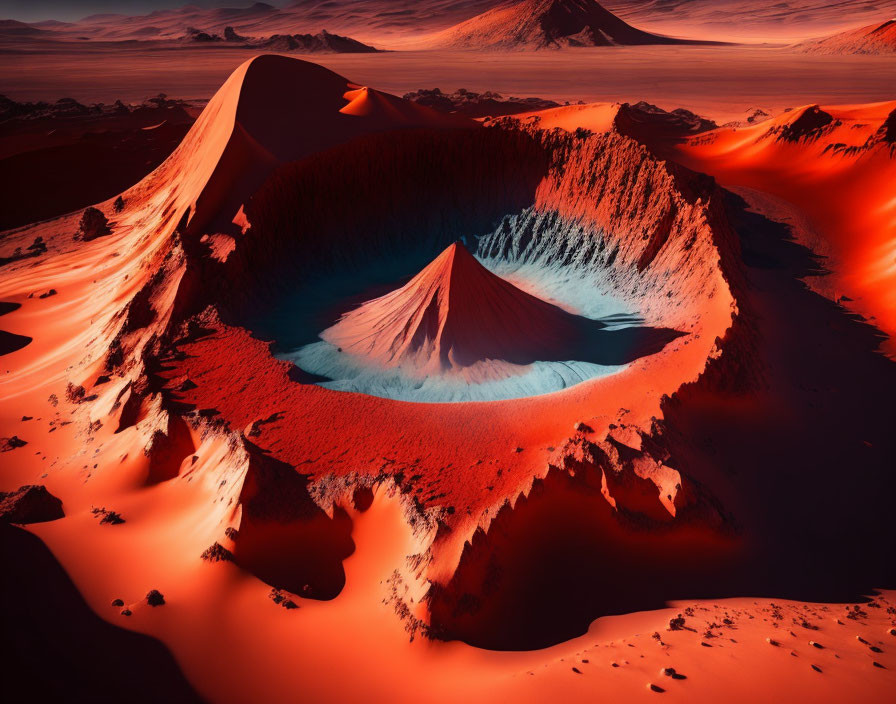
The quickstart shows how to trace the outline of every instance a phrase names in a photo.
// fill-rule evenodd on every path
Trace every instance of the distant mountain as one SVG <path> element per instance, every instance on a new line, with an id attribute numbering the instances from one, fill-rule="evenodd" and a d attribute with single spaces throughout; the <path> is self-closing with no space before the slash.
<path id="1" fill-rule="evenodd" d="M 321 28 L 382 48 L 409 48 L 424 45 L 431 36 L 488 11 L 507 4 L 507 0 L 418 0 L 413 3 L 401 3 L 396 0 L 330 0 L 319 2 L 303 0 L 275 5 L 260 2 L 251 5 L 244 0 L 245 6 L 233 8 L 201 8 L 194 6 L 155 11 L 138 17 L 119 14 L 95 15 L 74 23 L 49 21 L 30 24 L 16 28 L 19 38 L 28 27 L 48 32 L 48 37 L 113 41 L 182 38 L 188 27 L 196 27 L 208 34 L 221 36 L 228 25 L 242 36 L 265 37 L 319 32 Z M 625 22 L 647 33 L 729 41 L 733 40 L 797 42 L 896 16 L 896 0 L 783 0 L 777 3 L 766 0 L 603 0 L 604 8 Z M 10 33 L 0 29 L 0 38 L 9 39 Z M 230 0 L 236 6 L 242 0 Z"/>
<path id="2" fill-rule="evenodd" d="M 44 30 L 29 24 L 15 20 L 0 20 L 0 36 L 18 36 L 33 37 L 43 34 Z"/>
<path id="3" fill-rule="evenodd" d="M 227 43 L 254 49 L 261 49 L 281 52 L 320 53 L 375 53 L 378 49 L 348 37 L 330 33 L 324 30 L 316 34 L 303 33 L 289 34 L 276 34 L 266 37 L 251 37 L 240 35 L 230 25 L 224 28 L 223 36 L 202 31 L 195 28 L 188 28 L 185 39 L 191 42 L 205 44 Z"/>
<path id="4" fill-rule="evenodd" d="M 231 27 L 238 36 L 248 37 L 293 36 L 298 33 L 318 33 L 323 26 L 334 32 L 382 47 L 385 41 L 390 48 L 412 42 L 419 35 L 430 34 L 470 17 L 496 4 L 496 0 L 423 0 L 409 5 L 389 0 L 330 0 L 326 2 L 308 2 L 280 3 L 276 6 L 261 2 L 234 8 L 200 8 L 185 1 L 185 7 L 153 11 L 145 15 L 101 14 L 90 16 L 76 22 L 45 21 L 31 24 L 17 23 L 19 33 L 25 28 L 52 32 L 53 38 L 105 41 L 144 40 L 180 40 L 191 27 L 211 37 L 223 37 L 226 27 Z M 0 37 L 7 37 L 9 33 L 0 29 Z M 234 5 L 240 5 L 242 0 L 231 0 Z"/>
<path id="5" fill-rule="evenodd" d="M 489 91 L 481 93 L 461 88 L 452 93 L 443 93 L 439 88 L 434 89 L 422 89 L 404 94 L 403 98 L 445 113 L 456 113 L 474 118 L 490 116 L 494 117 L 559 107 L 561 105 L 555 101 L 534 97 L 521 98 L 513 97 L 506 97 L 498 93 Z"/>
<path id="6" fill-rule="evenodd" d="M 896 0 L 605 0 L 606 7 L 626 20 L 649 31 L 735 41 L 739 40 L 752 41 L 789 42 L 804 40 L 878 21 L 883 17 L 896 17 Z"/>
<path id="7" fill-rule="evenodd" d="M 896 54 L 896 19 L 891 19 L 882 23 L 874 24 L 839 33 L 820 39 L 808 41 L 798 45 L 800 49 L 808 53 L 833 54 L 866 54 L 873 55 Z"/>
<path id="8" fill-rule="evenodd" d="M 469 19 L 436 35 L 431 46 L 466 49 L 533 49 L 596 46 L 674 44 L 689 43 L 684 40 L 648 33 L 631 26 L 593 0 L 524 0 L 505 4 Z"/>

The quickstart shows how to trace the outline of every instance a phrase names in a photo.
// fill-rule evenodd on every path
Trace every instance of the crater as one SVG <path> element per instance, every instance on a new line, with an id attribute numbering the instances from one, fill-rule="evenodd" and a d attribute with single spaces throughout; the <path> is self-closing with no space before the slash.
<path id="1" fill-rule="evenodd" d="M 407 284 L 343 314 L 338 322 L 321 333 L 321 341 L 282 355 L 305 371 L 331 380 L 321 385 L 340 390 L 359 392 L 393 399 L 436 402 L 509 399 L 557 391 L 616 371 L 634 358 L 657 352 L 678 332 L 639 326 L 640 319 L 623 313 L 600 319 L 577 314 L 529 293 L 490 271 L 471 254 L 461 241 L 449 246 Z M 591 297 L 607 299 L 594 290 Z M 586 295 L 585 303 L 595 305 Z"/>
<path id="2" fill-rule="evenodd" d="M 648 249 L 634 263 L 619 256 L 619 234 L 562 211 L 559 203 L 544 202 L 543 184 L 565 166 L 557 163 L 557 149 L 541 135 L 490 128 L 477 130 L 417 130 L 365 137 L 278 170 L 246 206 L 252 248 L 240 248 L 230 265 L 252 284 L 228 295 L 238 324 L 273 342 L 273 354 L 296 365 L 295 379 L 335 390 L 417 402 L 457 402 L 506 400 L 553 393 L 620 371 L 633 361 L 659 352 L 671 341 L 685 333 L 640 310 L 639 299 L 652 293 L 654 282 L 631 280 L 663 244 L 668 212 L 659 221 L 660 240 L 648 232 Z M 553 135 L 576 148 L 576 138 Z"/>

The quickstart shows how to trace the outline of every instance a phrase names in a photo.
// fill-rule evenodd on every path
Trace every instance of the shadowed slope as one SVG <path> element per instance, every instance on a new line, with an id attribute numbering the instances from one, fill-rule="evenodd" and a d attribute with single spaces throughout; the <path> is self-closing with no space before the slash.
<path id="1" fill-rule="evenodd" d="M 169 702 L 198 704 L 202 700 L 185 679 L 167 648 L 154 638 L 122 629 L 105 622 L 92 612 L 52 553 L 38 538 L 16 526 L 0 525 L 0 607 L 4 636 L 11 646 L 0 667 L 5 695 L 11 701 Z"/>

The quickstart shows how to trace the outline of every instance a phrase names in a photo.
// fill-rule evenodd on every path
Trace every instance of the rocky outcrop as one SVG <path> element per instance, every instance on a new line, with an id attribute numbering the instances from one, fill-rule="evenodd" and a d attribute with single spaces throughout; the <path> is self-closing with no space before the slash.
<path id="1" fill-rule="evenodd" d="M 99 237 L 111 234 L 112 230 L 110 226 L 109 221 L 105 214 L 97 208 L 91 206 L 84 210 L 80 221 L 77 236 L 85 241 L 89 241 Z"/>
<path id="2" fill-rule="evenodd" d="M 836 125 L 833 117 L 815 104 L 792 112 L 782 124 L 771 127 L 767 134 L 774 137 L 776 141 L 791 142 L 803 142 L 814 141 L 825 135 Z"/>
<path id="3" fill-rule="evenodd" d="M 379 50 L 351 38 L 335 34 L 323 30 L 317 34 L 278 34 L 254 41 L 251 45 L 255 48 L 276 51 L 290 51 L 304 53 L 374 53 Z"/>
<path id="4" fill-rule="evenodd" d="M 561 106 L 557 102 L 539 98 L 524 98 L 506 97 L 498 93 L 490 91 L 479 93 L 461 88 L 452 93 L 444 93 L 437 88 L 431 90 L 423 89 L 405 94 L 403 98 L 445 113 L 457 113 L 474 118 L 490 116 L 495 117 L 551 108 Z"/>
<path id="5" fill-rule="evenodd" d="M 376 53 L 377 49 L 349 37 L 333 34 L 323 30 L 316 34 L 306 33 L 284 34 L 275 34 L 264 37 L 248 37 L 237 34 L 233 27 L 227 26 L 224 30 L 224 37 L 189 27 L 186 34 L 187 41 L 202 44 L 213 44 L 221 42 L 242 43 L 248 48 L 281 52 L 316 53 Z"/>
<path id="6" fill-rule="evenodd" d="M 54 496 L 43 485 L 26 485 L 13 492 L 0 492 L 0 521 L 10 523 L 25 524 L 57 520 L 64 517 L 61 500 Z"/>

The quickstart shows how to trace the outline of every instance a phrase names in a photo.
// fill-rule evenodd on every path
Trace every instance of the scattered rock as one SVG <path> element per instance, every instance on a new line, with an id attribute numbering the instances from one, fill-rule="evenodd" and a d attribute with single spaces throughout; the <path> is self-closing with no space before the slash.
<path id="1" fill-rule="evenodd" d="M 671 667 L 661 668 L 661 674 L 665 676 L 669 677 L 673 679 L 680 680 L 686 679 L 686 676 L 677 672 L 674 668 Z"/>
<path id="2" fill-rule="evenodd" d="M 130 609 L 125 608 L 119 613 L 124 616 L 128 616 L 132 615 L 132 613 Z"/>
<path id="3" fill-rule="evenodd" d="M 766 641 L 766 642 L 773 646 L 780 646 L 779 642 L 767 636 Z"/>
<path id="4" fill-rule="evenodd" d="M 124 209 L 125 203 L 124 199 L 119 195 L 116 199 L 113 204 L 113 208 L 116 213 L 120 212 Z"/>
<path id="5" fill-rule="evenodd" d="M 813 670 L 818 671 L 816 672 L 822 673 L 822 669 L 818 666 L 814 664 L 811 665 L 811 666 Z"/>
<path id="6" fill-rule="evenodd" d="M 89 241 L 112 233 L 107 217 L 100 210 L 94 207 L 89 207 L 84 210 L 79 225 L 79 229 L 75 239 L 80 238 L 86 241 Z"/>
<path id="7" fill-rule="evenodd" d="M 116 598 L 111 603 L 112 606 L 119 607 L 123 607 L 124 603 L 122 599 Z"/>
<path id="8" fill-rule="evenodd" d="M 148 604 L 154 607 L 163 605 L 166 603 L 162 594 L 158 590 L 154 589 L 147 593 L 146 600 Z"/>
<path id="9" fill-rule="evenodd" d="M 224 40 L 230 42 L 243 42 L 248 41 L 249 38 L 244 36 L 239 35 L 232 26 L 227 26 L 224 30 Z"/>
<path id="10" fill-rule="evenodd" d="M 66 399 L 72 403 L 79 403 L 85 399 L 86 393 L 86 389 L 81 385 L 75 385 L 68 382 L 66 389 Z"/>
<path id="11" fill-rule="evenodd" d="M 228 561 L 233 561 L 233 554 L 217 542 L 216 542 L 204 551 L 201 556 L 201 559 L 211 562 Z"/>
<path id="12" fill-rule="evenodd" d="M 571 668 L 573 672 L 579 674 L 583 674 L 577 667 L 573 667 Z"/>
<path id="13" fill-rule="evenodd" d="M 868 647 L 872 652 L 877 653 L 883 653 L 882 649 L 877 646 L 872 645 Z"/>
<path id="14" fill-rule="evenodd" d="M 880 663 L 876 661 L 872 661 L 872 666 L 878 668 L 883 669 L 887 669 L 885 666 Z"/>
<path id="15" fill-rule="evenodd" d="M 61 500 L 54 496 L 43 485 L 25 485 L 13 492 L 0 492 L 0 521 L 9 523 L 26 524 L 50 521 L 64 517 Z"/>
<path id="16" fill-rule="evenodd" d="M 859 605 L 854 605 L 851 610 L 848 606 L 846 607 L 847 613 L 847 618 L 852 620 L 856 620 L 860 618 L 867 618 L 867 612 L 861 609 Z"/>
<path id="17" fill-rule="evenodd" d="M 810 640 L 809 643 L 810 646 L 820 649 L 824 649 L 824 646 L 819 643 L 815 641 Z"/>
<path id="18" fill-rule="evenodd" d="M 661 693 L 665 692 L 665 689 L 657 685 L 652 683 L 648 683 L 647 687 L 649 690 L 654 692 Z"/>
<path id="19" fill-rule="evenodd" d="M 57 290 L 53 288 L 52 288 L 47 291 L 43 293 L 38 296 L 39 299 L 45 299 L 52 296 L 57 295 Z"/>
<path id="20" fill-rule="evenodd" d="M 115 525 L 122 524 L 126 522 L 121 515 L 114 511 L 108 510 L 104 507 L 100 508 L 92 507 L 91 512 L 96 516 L 101 517 L 100 524 L 108 524 Z"/>
<path id="21" fill-rule="evenodd" d="M 232 527 L 227 527 L 225 530 L 225 536 L 229 539 L 233 541 L 237 540 L 239 534 L 237 529 Z"/>
<path id="22" fill-rule="evenodd" d="M 7 438 L 0 438 L 0 452 L 7 452 L 29 444 L 27 442 L 14 435 Z"/>
<path id="23" fill-rule="evenodd" d="M 41 254 L 47 251 L 47 247 L 46 244 L 41 236 L 38 236 L 26 249 L 33 255 Z"/>
<path id="24" fill-rule="evenodd" d="M 272 588 L 269 597 L 277 604 L 289 610 L 300 608 L 295 602 L 283 593 L 281 589 Z"/>
<path id="25" fill-rule="evenodd" d="M 678 630 L 683 630 L 685 626 L 685 619 L 680 612 L 676 617 L 670 619 L 668 629 L 673 631 Z"/>

